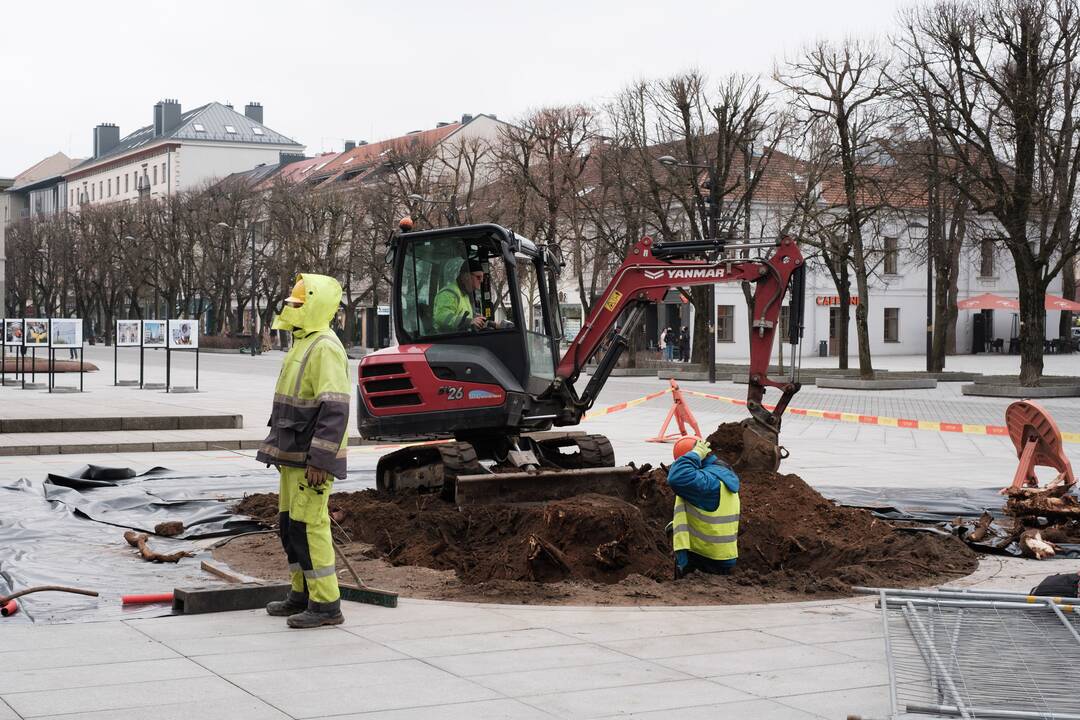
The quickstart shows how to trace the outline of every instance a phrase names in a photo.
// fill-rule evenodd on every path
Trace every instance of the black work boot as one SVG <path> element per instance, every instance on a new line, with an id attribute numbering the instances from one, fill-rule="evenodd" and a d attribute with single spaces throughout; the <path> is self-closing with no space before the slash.
<path id="1" fill-rule="evenodd" d="M 303 593 L 299 593 L 291 590 L 285 600 L 273 601 L 269 602 L 266 606 L 266 610 L 269 615 L 279 617 L 287 617 L 303 611 L 307 608 L 308 602 L 308 596 Z"/>
<path id="2" fill-rule="evenodd" d="M 327 603 L 318 603 L 310 600 L 305 611 L 292 615 L 287 620 L 288 627 L 299 629 L 314 628 L 326 625 L 337 625 L 343 623 L 344 618 L 340 610 L 340 600 Z"/>

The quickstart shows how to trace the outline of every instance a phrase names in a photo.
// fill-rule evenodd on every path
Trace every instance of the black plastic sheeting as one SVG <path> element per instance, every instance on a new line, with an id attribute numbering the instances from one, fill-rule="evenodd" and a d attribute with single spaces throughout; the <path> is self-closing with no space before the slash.
<path id="1" fill-rule="evenodd" d="M 0 620 L 0 633 L 5 625 L 33 622 L 66 622 L 166 615 L 172 609 L 166 605 L 121 607 L 120 597 L 126 594 L 171 592 L 175 587 L 212 585 L 220 581 L 199 569 L 214 538 L 262 529 L 254 519 L 233 515 L 229 508 L 246 494 L 277 491 L 278 472 L 270 468 L 216 475 L 181 473 L 158 467 L 138 473 L 131 469 L 84 466 L 67 475 L 49 474 L 45 480 L 20 479 L 0 486 L 0 595 L 38 585 L 55 584 L 98 590 L 100 598 L 56 593 L 39 593 L 21 597 L 19 613 Z M 122 537 L 124 528 L 150 533 L 159 522 L 181 520 L 186 530 L 175 538 L 150 536 L 151 548 L 166 553 L 184 549 L 198 553 L 173 565 L 144 562 Z M 358 471 L 335 483 L 335 490 L 360 490 L 374 485 L 371 471 Z"/>
<path id="2" fill-rule="evenodd" d="M 1021 556 L 1019 544 L 1012 540 L 1013 533 L 999 522 L 1003 517 L 1004 498 L 999 492 L 1001 488 L 958 489 L 954 488 L 868 488 L 833 486 L 821 486 L 816 488 L 822 495 L 843 506 L 867 509 L 876 516 L 887 520 L 933 523 L 959 537 L 976 550 L 983 552 Z M 977 521 L 986 511 L 994 518 L 985 537 L 977 542 L 969 538 Z M 1059 543 L 1058 558 L 1080 559 L 1080 545 Z"/>

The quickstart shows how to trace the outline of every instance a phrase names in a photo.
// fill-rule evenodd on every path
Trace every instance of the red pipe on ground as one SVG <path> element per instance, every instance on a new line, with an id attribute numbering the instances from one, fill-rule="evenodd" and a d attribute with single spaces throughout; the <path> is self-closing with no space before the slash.
<path id="1" fill-rule="evenodd" d="M 173 593 L 123 595 L 121 599 L 123 605 L 161 603 L 167 602 L 171 603 L 173 600 Z"/>
<path id="2" fill-rule="evenodd" d="M 7 617 L 12 615 L 18 612 L 19 606 L 16 600 L 11 600 L 0 607 L 0 616 Z"/>

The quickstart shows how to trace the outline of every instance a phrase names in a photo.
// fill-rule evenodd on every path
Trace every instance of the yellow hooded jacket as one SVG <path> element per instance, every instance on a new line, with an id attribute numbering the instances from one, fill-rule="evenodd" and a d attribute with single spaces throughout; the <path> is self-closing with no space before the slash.
<path id="1" fill-rule="evenodd" d="M 304 305 L 298 308 L 286 306 L 271 327 L 292 330 L 294 342 L 286 356 L 276 385 L 269 432 L 259 449 L 257 459 L 270 465 L 296 467 L 312 466 L 325 470 L 340 479 L 346 475 L 347 429 L 351 391 L 348 376 L 347 356 L 341 343 L 329 327 L 340 303 L 343 289 L 335 279 L 322 275 L 302 274 L 307 295 Z"/>

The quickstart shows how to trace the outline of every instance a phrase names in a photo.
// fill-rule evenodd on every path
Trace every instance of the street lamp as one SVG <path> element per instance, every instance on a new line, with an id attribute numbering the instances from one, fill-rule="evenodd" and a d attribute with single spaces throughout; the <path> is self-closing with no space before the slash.
<path id="1" fill-rule="evenodd" d="M 715 334 L 716 311 L 715 300 L 715 282 L 707 286 L 708 305 L 707 316 L 707 325 L 709 332 L 707 347 L 708 382 L 716 383 L 715 352 L 716 339 Z M 669 168 L 681 167 L 695 169 L 703 169 L 708 172 L 709 180 L 713 187 L 716 186 L 714 166 L 679 161 L 674 156 L 666 155 L 657 158 L 657 162 Z M 705 204 L 708 208 L 708 227 L 707 231 L 711 239 L 716 239 L 717 233 L 717 208 L 707 200 Z"/>
<path id="2" fill-rule="evenodd" d="M 932 241 L 928 226 L 917 220 L 908 225 L 910 235 L 917 240 L 925 240 L 927 255 L 926 266 L 927 270 L 926 281 L 926 372 L 932 372 L 933 366 L 932 348 L 933 338 L 933 306 L 933 266 Z"/>
<path id="3" fill-rule="evenodd" d="M 256 263 L 255 232 L 254 223 L 249 223 L 247 227 L 250 235 L 251 251 L 251 308 L 252 318 L 251 341 L 250 352 L 252 357 L 259 354 L 258 343 L 258 314 L 256 304 Z M 230 224 L 220 221 L 216 226 L 236 232 Z"/>

